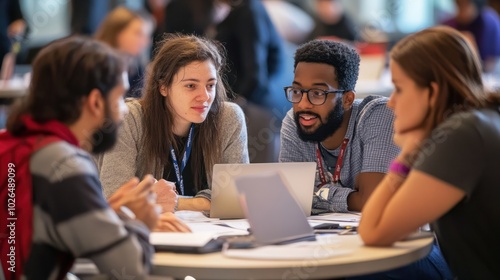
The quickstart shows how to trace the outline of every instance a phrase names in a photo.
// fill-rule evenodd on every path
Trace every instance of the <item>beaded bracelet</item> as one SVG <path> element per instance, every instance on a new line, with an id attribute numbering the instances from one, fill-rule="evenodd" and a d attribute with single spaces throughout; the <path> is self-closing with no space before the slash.
<path id="1" fill-rule="evenodd" d="M 392 172 L 397 174 L 401 176 L 402 177 L 407 177 L 411 169 L 412 168 L 396 160 L 393 160 L 390 165 L 389 170 L 389 172 Z"/>

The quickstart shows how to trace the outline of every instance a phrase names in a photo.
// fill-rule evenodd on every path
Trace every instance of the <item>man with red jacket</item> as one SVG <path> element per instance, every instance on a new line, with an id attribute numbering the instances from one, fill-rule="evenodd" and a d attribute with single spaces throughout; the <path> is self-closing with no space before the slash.
<path id="1" fill-rule="evenodd" d="M 91 258 L 102 273 L 117 278 L 131 275 L 138 279 L 144 278 L 150 267 L 153 250 L 148 241 L 150 230 L 157 225 L 158 215 L 150 196 L 154 179 L 148 175 L 140 184 L 136 177 L 123 186 L 118 193 L 107 202 L 103 197 L 97 171 L 89 152 L 101 152 L 110 148 L 115 142 L 117 128 L 127 110 L 122 98 L 128 87 L 123 61 L 108 47 L 95 41 L 74 36 L 51 43 L 39 53 L 33 64 L 32 80 L 27 100 L 12 112 L 7 122 L 7 131 L 0 132 L 0 256 L 3 275 L 7 279 L 63 279 L 77 257 Z"/>

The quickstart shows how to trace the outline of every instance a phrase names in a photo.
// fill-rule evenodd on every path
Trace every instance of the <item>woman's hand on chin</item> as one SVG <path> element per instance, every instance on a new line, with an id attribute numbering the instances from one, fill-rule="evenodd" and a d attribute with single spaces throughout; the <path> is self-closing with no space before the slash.
<path id="1" fill-rule="evenodd" d="M 427 137 L 428 137 L 429 133 L 426 129 L 416 129 L 402 133 L 395 133 L 393 139 L 395 144 L 401 148 L 401 152 L 399 156 L 398 155 L 398 160 L 407 164 L 411 166 L 413 161 L 409 159 L 416 157 L 420 147 Z"/>

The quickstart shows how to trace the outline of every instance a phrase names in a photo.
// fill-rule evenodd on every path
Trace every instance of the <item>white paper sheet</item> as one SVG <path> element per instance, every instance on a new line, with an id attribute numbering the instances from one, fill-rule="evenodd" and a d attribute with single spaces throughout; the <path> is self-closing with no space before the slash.
<path id="1" fill-rule="evenodd" d="M 228 220 L 213 222 L 213 224 L 221 225 L 224 226 L 236 229 L 247 231 L 250 227 L 250 226 L 247 220 L 245 219 L 240 219 L 236 220 Z"/>
<path id="2" fill-rule="evenodd" d="M 188 227 L 189 226 L 193 233 L 208 233 L 212 234 L 213 238 L 221 235 L 239 235 L 248 234 L 247 230 L 233 228 L 228 226 L 220 225 L 209 223 L 187 223 Z"/>
<path id="3" fill-rule="evenodd" d="M 285 245 L 272 245 L 249 249 L 229 249 L 223 251 L 223 256 L 231 258 L 257 259 L 264 260 L 294 260 L 317 259 L 323 259 L 352 253 L 352 250 L 338 249 L 336 243 L 338 243 L 338 239 L 321 238 L 320 240 L 313 242 L 302 242 Z"/>
<path id="4" fill-rule="evenodd" d="M 180 210 L 182 211 L 177 211 L 175 212 L 175 216 L 185 222 L 210 222 L 219 221 L 219 219 L 217 218 L 210 218 L 204 215 L 202 212 L 198 211 L 194 211 Z"/>

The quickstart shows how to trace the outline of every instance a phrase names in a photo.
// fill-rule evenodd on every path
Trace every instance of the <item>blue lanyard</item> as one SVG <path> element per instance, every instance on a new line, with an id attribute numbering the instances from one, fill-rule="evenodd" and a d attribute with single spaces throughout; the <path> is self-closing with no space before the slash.
<path id="1" fill-rule="evenodd" d="M 180 168 L 175 154 L 174 148 L 171 145 L 171 155 L 175 172 L 179 184 L 181 195 L 184 195 L 184 189 L 183 178 L 182 173 L 186 165 L 190 155 L 192 146 L 192 140 L 194 128 L 194 124 L 192 124 L 189 132 L 188 139 L 186 144 L 186 148 L 183 155 Z"/>

